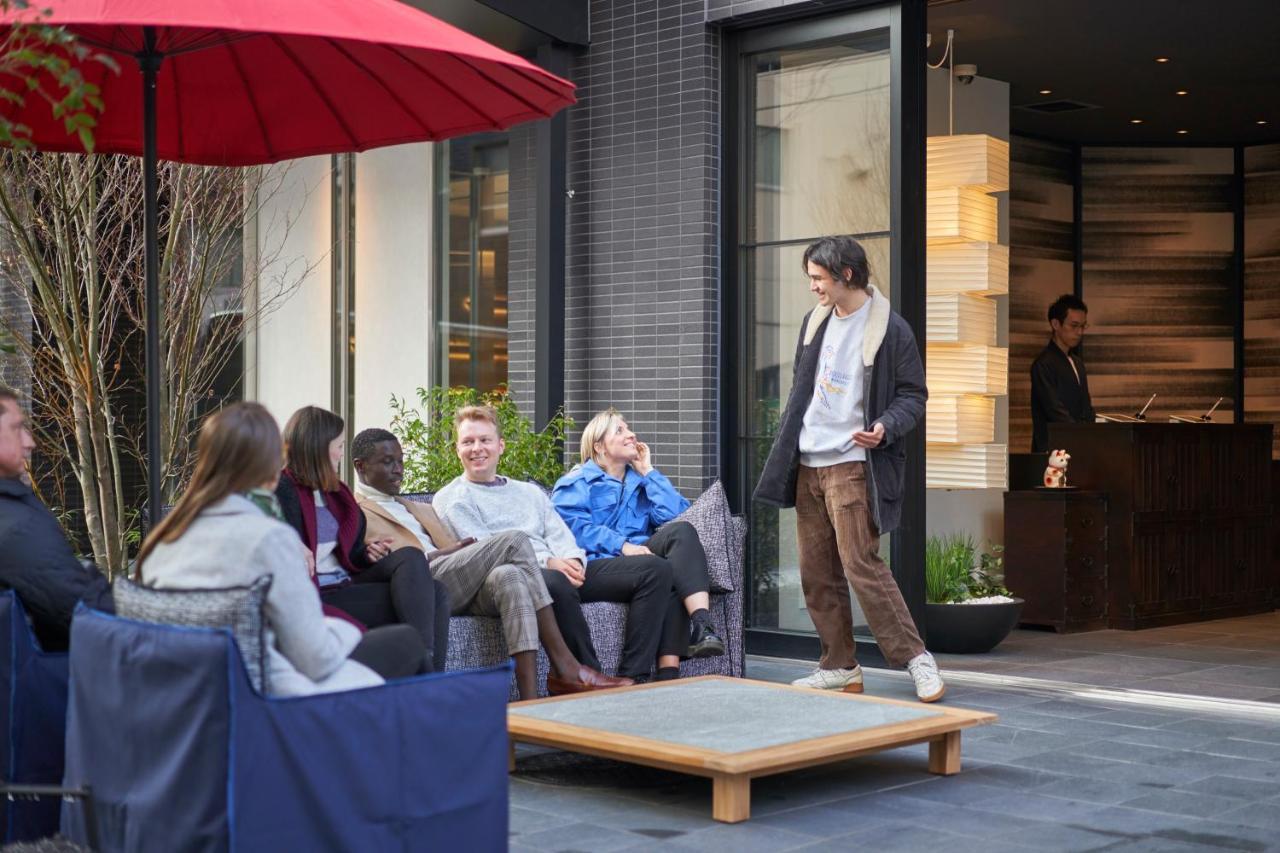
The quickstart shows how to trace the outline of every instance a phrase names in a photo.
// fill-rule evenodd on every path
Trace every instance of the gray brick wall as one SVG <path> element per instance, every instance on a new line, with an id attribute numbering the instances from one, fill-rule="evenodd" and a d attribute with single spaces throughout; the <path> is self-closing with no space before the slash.
<path id="1" fill-rule="evenodd" d="M 591 11 L 592 46 L 575 60 L 571 77 L 578 85 L 579 103 L 569 112 L 569 207 L 566 312 L 566 405 L 580 425 L 601 407 L 617 406 L 654 450 L 656 464 L 687 494 L 693 495 L 718 475 L 718 181 L 719 113 L 718 36 L 705 23 L 705 0 L 592 0 Z"/>
<path id="2" fill-rule="evenodd" d="M 535 252 L 535 205 L 536 125 L 524 124 L 510 130 L 509 147 L 510 174 L 509 179 L 508 349 L 509 353 L 508 385 L 522 412 L 533 417 L 534 403 Z"/>
<path id="3" fill-rule="evenodd" d="M 686 494 L 694 495 L 719 475 L 719 238 L 720 60 L 717 23 L 764 19 L 851 4 L 842 0 L 590 0 L 592 45 L 575 57 L 570 76 L 578 86 L 578 104 L 569 110 L 568 200 L 565 391 L 567 412 L 581 425 L 597 411 L 613 404 L 654 448 L 656 462 Z M 512 138 L 510 320 L 511 340 L 510 385 L 524 407 L 533 400 L 534 256 L 533 170 L 536 156 L 532 130 L 517 129 Z"/>
<path id="4" fill-rule="evenodd" d="M 867 4 L 867 0 L 705 0 L 706 21 L 719 24 L 749 20 L 753 23 L 766 22 L 777 19 L 794 19 L 797 15 L 812 12 L 827 11 Z"/>

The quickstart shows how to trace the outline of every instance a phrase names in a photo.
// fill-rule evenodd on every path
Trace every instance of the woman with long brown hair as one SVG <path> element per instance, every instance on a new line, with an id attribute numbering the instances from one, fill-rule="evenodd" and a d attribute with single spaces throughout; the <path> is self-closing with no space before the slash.
<path id="1" fill-rule="evenodd" d="M 197 444 L 197 464 L 189 487 L 166 518 L 148 535 L 137 558 L 139 581 L 156 588 L 201 589 L 248 586 L 266 574 L 273 578 L 263 610 L 268 632 L 270 684 L 273 695 L 298 695 L 351 689 L 383 683 L 381 679 L 407 676 L 423 669 L 424 650 L 417 633 L 401 625 L 364 633 L 349 622 L 325 617 L 295 532 L 254 499 L 272 495 L 279 473 L 282 450 L 278 425 L 264 407 L 255 403 L 236 403 L 208 418 L 202 426 Z"/>
<path id="2" fill-rule="evenodd" d="M 349 488 L 339 479 L 338 470 L 345 452 L 345 424 L 342 418 L 326 409 L 310 406 L 297 410 L 287 422 L 283 433 L 285 464 L 276 492 L 285 521 L 294 528 L 313 557 L 315 579 L 323 601 L 346 612 L 370 627 L 404 622 L 417 630 L 427 650 L 427 662 L 435 671 L 443 671 L 447 649 L 450 608 L 444 587 L 432 579 L 424 552 L 408 546 L 393 550 L 391 540 L 366 541 L 366 519 Z"/>

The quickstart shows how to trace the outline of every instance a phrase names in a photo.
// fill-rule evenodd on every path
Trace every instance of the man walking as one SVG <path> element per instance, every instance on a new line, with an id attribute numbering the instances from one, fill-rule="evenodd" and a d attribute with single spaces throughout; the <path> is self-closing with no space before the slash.
<path id="1" fill-rule="evenodd" d="M 795 507 L 801 579 L 807 607 L 821 641 L 822 655 L 817 670 L 792 684 L 861 693 L 864 679 L 856 659 L 849 588 L 851 584 L 884 656 L 891 664 L 908 667 L 922 702 L 938 701 L 946 691 L 935 662 L 925 648 L 893 577 L 878 553 L 880 535 L 897 527 L 902 505 L 905 455 L 901 442 L 923 416 L 927 395 L 922 364 L 912 330 L 872 285 L 865 249 L 850 236 L 819 239 L 806 249 L 801 263 L 818 304 L 803 321 L 795 361 L 793 387 L 755 494 L 757 500 L 779 507 Z"/>
<path id="2" fill-rule="evenodd" d="M 1047 311 L 1052 338 L 1031 366 L 1031 403 L 1033 426 L 1032 452 L 1046 452 L 1053 449 L 1049 446 L 1048 427 L 1049 423 L 1092 423 L 1095 419 L 1085 366 L 1078 350 L 1088 326 L 1086 304 L 1075 295 L 1067 294 L 1058 298 Z"/>

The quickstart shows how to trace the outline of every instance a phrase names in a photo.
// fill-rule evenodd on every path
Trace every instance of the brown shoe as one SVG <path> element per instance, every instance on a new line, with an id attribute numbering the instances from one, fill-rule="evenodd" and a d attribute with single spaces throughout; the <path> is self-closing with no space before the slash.
<path id="1" fill-rule="evenodd" d="M 560 678 L 552 674 L 547 675 L 547 692 L 553 696 L 587 692 L 597 690 L 628 686 L 634 683 L 633 679 L 625 677 L 614 677 L 608 676 L 584 665 L 579 665 L 576 675 L 576 680 L 571 681 Z"/>

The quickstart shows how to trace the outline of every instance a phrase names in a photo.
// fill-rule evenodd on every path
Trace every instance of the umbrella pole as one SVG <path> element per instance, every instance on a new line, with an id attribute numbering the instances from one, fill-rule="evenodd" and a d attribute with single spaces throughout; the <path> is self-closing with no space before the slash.
<path id="1" fill-rule="evenodd" d="M 143 155 L 144 183 L 145 301 L 145 366 L 147 465 L 147 528 L 152 529 L 161 519 L 161 472 L 162 460 L 160 391 L 161 373 L 160 350 L 160 313 L 158 236 L 156 93 L 157 73 L 163 56 L 155 51 L 156 36 L 154 27 L 144 27 L 144 51 L 137 56 L 143 75 L 144 151 Z"/>

